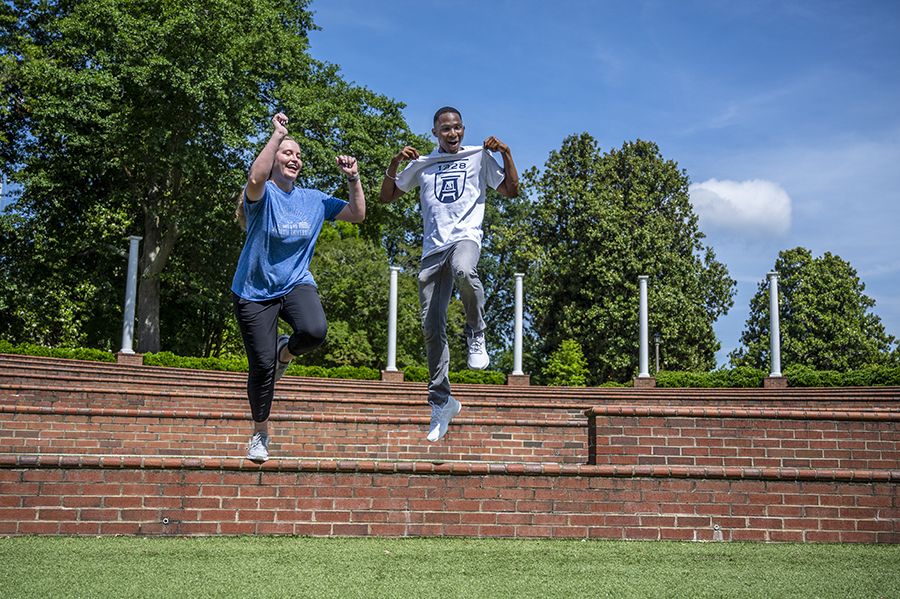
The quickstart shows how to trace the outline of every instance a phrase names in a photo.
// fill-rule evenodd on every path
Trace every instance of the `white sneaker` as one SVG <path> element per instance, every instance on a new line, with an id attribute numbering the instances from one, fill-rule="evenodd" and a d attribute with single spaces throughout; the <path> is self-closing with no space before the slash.
<path id="1" fill-rule="evenodd" d="M 432 403 L 432 414 L 429 432 L 426 439 L 430 442 L 435 442 L 441 439 L 447 433 L 450 420 L 460 412 L 461 408 L 461 404 L 451 396 L 443 406 L 437 406 Z"/>
<path id="2" fill-rule="evenodd" d="M 267 433 L 261 431 L 254 434 L 250 441 L 247 459 L 257 462 L 264 462 L 268 460 L 268 453 L 267 449 L 269 442 L 269 437 Z"/>
<path id="3" fill-rule="evenodd" d="M 485 336 L 483 331 L 467 338 L 469 354 L 468 355 L 467 364 L 470 369 L 480 370 L 486 369 L 490 362 L 490 359 L 487 353 L 485 345 Z"/>
<path id="4" fill-rule="evenodd" d="M 280 358 L 282 350 L 289 343 L 290 336 L 286 335 L 282 335 L 278 337 L 276 345 L 276 367 L 274 377 L 274 382 L 277 382 L 284 375 L 292 360 L 286 363 L 281 361 Z"/>

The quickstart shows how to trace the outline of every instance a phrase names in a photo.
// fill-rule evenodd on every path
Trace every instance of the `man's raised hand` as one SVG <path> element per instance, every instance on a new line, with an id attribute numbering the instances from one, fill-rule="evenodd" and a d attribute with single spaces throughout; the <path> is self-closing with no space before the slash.
<path id="1" fill-rule="evenodd" d="M 405 146 L 394 158 L 399 162 L 405 162 L 417 159 L 420 156 L 418 151 L 413 147 L 409 146 Z"/>
<path id="2" fill-rule="evenodd" d="M 495 152 L 508 153 L 510 148 L 493 136 L 491 136 L 485 140 L 483 145 L 485 149 Z"/>

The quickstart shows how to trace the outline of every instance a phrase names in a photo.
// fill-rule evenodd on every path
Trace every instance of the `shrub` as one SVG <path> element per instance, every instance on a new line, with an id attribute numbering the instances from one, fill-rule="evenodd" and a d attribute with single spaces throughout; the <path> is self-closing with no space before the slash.
<path id="1" fill-rule="evenodd" d="M 154 354 L 144 354 L 143 361 L 144 365 L 152 366 L 178 368 L 236 372 L 246 372 L 248 368 L 247 359 L 242 357 L 228 356 L 216 358 L 212 357 L 201 358 L 197 357 L 186 357 L 178 356 L 170 352 L 165 351 Z"/>
<path id="2" fill-rule="evenodd" d="M 754 388 L 763 386 L 763 380 L 768 374 L 763 370 L 744 366 L 746 367 L 738 367 L 728 371 L 727 380 L 728 382 L 727 387 Z"/>
<path id="3" fill-rule="evenodd" d="M 506 383 L 506 378 L 503 373 L 492 371 L 480 371 L 464 370 L 466 371 L 452 372 L 449 373 L 449 379 L 452 384 L 483 384 L 502 385 Z M 427 368 L 419 366 L 407 366 L 404 370 L 404 380 L 408 382 L 429 382 L 429 376 Z"/>
<path id="4" fill-rule="evenodd" d="M 900 385 L 900 367 L 880 366 L 871 369 L 871 385 L 891 385 L 893 386 Z"/>
<path id="5" fill-rule="evenodd" d="M 7 340 L 0 340 L 0 353 L 67 359 L 73 359 L 104 362 L 116 362 L 116 356 L 111 352 L 87 348 L 49 348 L 32 344 L 24 343 L 15 346 Z"/>
<path id="6" fill-rule="evenodd" d="M 429 375 L 426 367 L 416 366 L 407 366 L 404 370 L 404 380 L 411 382 L 420 382 L 427 383 L 429 380 Z"/>
<path id="7" fill-rule="evenodd" d="M 656 375 L 656 383 L 658 387 L 673 388 L 722 388 L 726 387 L 737 388 L 753 388 L 762 386 L 766 373 L 761 370 L 748 367 L 740 367 L 729 370 L 722 369 L 707 373 L 659 371 Z"/>
<path id="8" fill-rule="evenodd" d="M 674 388 L 679 388 L 702 387 L 709 386 L 711 380 L 708 373 L 678 372 L 665 371 L 661 371 L 655 374 L 657 387 Z"/>
<path id="9" fill-rule="evenodd" d="M 285 376 L 297 376 L 321 378 L 327 378 L 328 369 L 321 366 L 310 366 L 298 364 L 292 364 L 286 371 Z"/>
<path id="10" fill-rule="evenodd" d="M 844 373 L 833 371 L 817 371 L 805 366 L 797 365 L 786 368 L 784 373 L 788 378 L 788 385 L 792 387 L 834 387 L 867 386 L 900 385 L 900 367 L 880 366 L 852 370 Z"/>
<path id="11" fill-rule="evenodd" d="M 381 375 L 379 370 L 366 367 L 357 367 L 345 365 L 328 369 L 326 376 L 332 378 L 366 380 L 380 380 Z"/>
<path id="12" fill-rule="evenodd" d="M 619 383 L 615 381 L 608 381 L 598 386 L 598 387 L 605 388 L 616 388 L 633 387 L 633 381 L 629 381 L 625 383 Z"/>
<path id="13" fill-rule="evenodd" d="M 573 339 L 565 339 L 555 351 L 549 356 L 547 364 L 544 369 L 544 374 L 549 386 L 571 386 L 582 387 L 586 385 L 587 377 L 589 372 L 581 345 Z"/>
<path id="14" fill-rule="evenodd" d="M 454 372 L 449 373 L 450 382 L 456 384 L 475 384 L 504 385 L 506 382 L 506 377 L 503 373 L 494 371 L 481 371 L 468 370 L 464 371 Z"/>

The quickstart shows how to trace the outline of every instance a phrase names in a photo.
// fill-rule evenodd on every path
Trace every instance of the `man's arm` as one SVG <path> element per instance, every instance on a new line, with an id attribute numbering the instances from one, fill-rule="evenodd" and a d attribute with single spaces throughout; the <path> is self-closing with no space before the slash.
<path id="1" fill-rule="evenodd" d="M 519 180 L 517 171 L 512 157 L 510 148 L 501 142 L 495 137 L 491 135 L 484 143 L 484 148 L 494 152 L 500 152 L 503 159 L 503 165 L 505 177 L 496 190 L 503 196 L 511 199 L 519 196 Z"/>
<path id="2" fill-rule="evenodd" d="M 402 196 L 405 192 L 398 188 L 395 183 L 397 175 L 397 170 L 401 162 L 405 162 L 419 158 L 419 152 L 414 148 L 410 146 L 405 146 L 398 154 L 394 156 L 385 172 L 385 177 L 383 181 L 380 193 L 380 202 L 386 204 L 390 204 Z"/>
<path id="3" fill-rule="evenodd" d="M 335 217 L 335 219 L 354 223 L 363 222 L 366 210 L 364 194 L 358 172 L 358 164 L 356 159 L 350 156 L 342 155 L 335 158 L 337 165 L 343 173 L 347 176 L 349 189 L 349 202 Z"/>

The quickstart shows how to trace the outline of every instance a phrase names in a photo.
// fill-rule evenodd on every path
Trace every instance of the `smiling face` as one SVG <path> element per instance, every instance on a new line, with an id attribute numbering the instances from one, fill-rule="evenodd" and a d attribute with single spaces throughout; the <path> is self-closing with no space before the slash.
<path id="1" fill-rule="evenodd" d="M 457 153 L 461 148 L 465 130 L 461 117 L 458 113 L 452 112 L 446 112 L 438 117 L 432 130 L 433 134 L 438 140 L 440 151 L 453 154 Z"/>
<path id="2" fill-rule="evenodd" d="M 281 183 L 288 183 L 292 184 L 297 177 L 302 164 L 300 149 L 296 141 L 286 137 L 281 143 L 276 153 L 275 159 L 270 177 L 276 184 Z"/>

